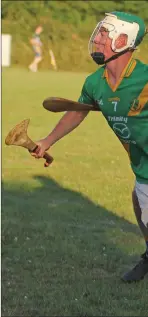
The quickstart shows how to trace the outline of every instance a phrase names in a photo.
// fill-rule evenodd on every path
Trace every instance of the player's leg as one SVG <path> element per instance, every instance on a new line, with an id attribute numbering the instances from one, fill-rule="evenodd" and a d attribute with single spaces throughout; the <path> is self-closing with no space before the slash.
<path id="1" fill-rule="evenodd" d="M 137 265 L 123 276 L 122 280 L 126 282 L 132 282 L 139 281 L 144 278 L 144 277 L 148 272 L 148 185 L 142 184 L 140 184 L 136 182 L 135 188 L 132 194 L 132 198 L 134 210 L 137 220 L 138 223 L 145 240 L 146 245 L 146 249 L 145 253 L 141 256 L 141 259 Z"/>
<path id="2" fill-rule="evenodd" d="M 38 69 L 38 65 L 41 61 L 42 60 L 42 56 L 38 53 L 38 54 L 35 59 L 35 63 L 34 61 L 36 69 L 37 70 Z"/>
<path id="3" fill-rule="evenodd" d="M 29 69 L 34 72 L 36 72 L 38 69 L 38 63 L 41 62 L 42 58 L 41 54 L 37 52 L 35 52 L 35 57 L 33 61 L 29 66 Z"/>
<path id="4" fill-rule="evenodd" d="M 37 70 L 37 69 L 35 61 L 36 57 L 35 57 L 32 62 L 29 66 L 29 68 L 32 72 L 36 72 Z"/>

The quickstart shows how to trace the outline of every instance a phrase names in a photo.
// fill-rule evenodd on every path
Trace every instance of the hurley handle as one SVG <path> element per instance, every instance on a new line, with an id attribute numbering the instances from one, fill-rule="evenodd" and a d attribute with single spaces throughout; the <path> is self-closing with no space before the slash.
<path id="1" fill-rule="evenodd" d="M 43 157 L 46 161 L 44 164 L 44 167 L 48 167 L 48 165 L 50 165 L 53 161 L 54 160 L 52 156 L 50 156 L 46 151 Z M 33 150 L 32 152 L 36 152 L 36 151 L 38 147 L 37 144 L 36 146 Z"/>

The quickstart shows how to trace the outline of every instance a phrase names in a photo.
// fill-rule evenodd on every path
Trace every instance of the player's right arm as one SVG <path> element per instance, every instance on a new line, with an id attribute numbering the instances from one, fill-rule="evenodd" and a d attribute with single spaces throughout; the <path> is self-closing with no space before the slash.
<path id="1" fill-rule="evenodd" d="M 38 148 L 36 151 L 36 153 L 32 153 L 32 156 L 34 156 L 37 158 L 41 158 L 48 149 L 59 140 L 71 132 L 77 127 L 80 125 L 80 124 L 85 118 L 88 115 L 89 111 L 76 111 L 78 112 L 71 111 L 67 111 L 59 121 L 55 127 L 45 138 L 40 140 L 36 142 L 38 146 Z M 82 89 L 81 95 L 78 101 L 84 103 L 92 104 L 92 100 L 88 93 L 87 89 L 86 82 L 85 82 Z"/>
<path id="2" fill-rule="evenodd" d="M 31 155 L 36 157 L 39 158 L 43 157 L 44 154 L 46 150 L 47 150 L 54 144 L 59 140 L 72 131 L 82 122 L 87 115 L 89 111 L 81 111 L 77 112 L 67 111 L 57 124 L 50 134 L 45 137 L 45 138 L 38 141 L 36 143 L 38 146 L 38 150 L 37 148 L 36 153 L 31 153 Z"/>

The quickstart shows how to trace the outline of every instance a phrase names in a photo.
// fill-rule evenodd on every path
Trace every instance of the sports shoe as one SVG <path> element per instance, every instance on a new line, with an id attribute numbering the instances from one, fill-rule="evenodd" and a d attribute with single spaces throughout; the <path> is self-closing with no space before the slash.
<path id="1" fill-rule="evenodd" d="M 37 72 L 37 67 L 32 65 L 28 65 L 30 66 L 28 68 L 33 72 Z"/>
<path id="2" fill-rule="evenodd" d="M 145 251 L 145 253 L 141 255 L 141 259 L 133 269 L 128 272 L 122 277 L 122 281 L 129 283 L 136 282 L 137 282 L 143 279 L 148 272 L 148 255 Z"/>

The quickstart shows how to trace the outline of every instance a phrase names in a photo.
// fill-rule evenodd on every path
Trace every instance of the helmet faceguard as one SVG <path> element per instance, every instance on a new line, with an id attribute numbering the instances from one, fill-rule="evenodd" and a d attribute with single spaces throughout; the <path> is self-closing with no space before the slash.
<path id="1" fill-rule="evenodd" d="M 138 23 L 134 22 L 130 22 L 124 21 L 120 19 L 114 14 L 106 13 L 106 18 L 99 23 L 98 23 L 92 34 L 90 38 L 89 43 L 88 50 L 89 48 L 89 53 L 94 60 L 97 64 L 103 64 L 118 57 L 119 56 L 130 50 L 134 50 L 136 47 L 135 43 L 139 29 L 139 27 Z M 96 52 L 95 43 L 95 39 L 96 37 L 99 33 L 102 27 L 106 29 L 107 38 L 108 37 L 112 40 L 111 47 L 112 51 L 116 53 L 117 53 L 109 58 L 109 59 L 105 60 L 105 56 L 104 53 L 98 52 Z M 127 37 L 127 41 L 125 45 L 121 48 L 116 48 L 116 44 L 115 43 L 117 39 L 121 34 L 125 34 Z M 105 42 L 104 44 L 104 51 L 105 49 Z"/>

